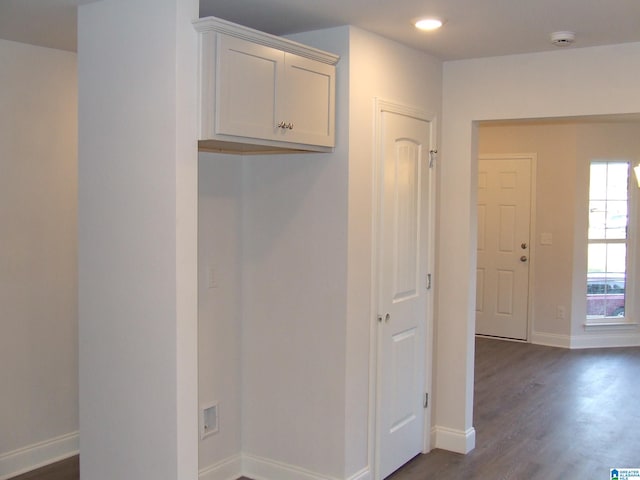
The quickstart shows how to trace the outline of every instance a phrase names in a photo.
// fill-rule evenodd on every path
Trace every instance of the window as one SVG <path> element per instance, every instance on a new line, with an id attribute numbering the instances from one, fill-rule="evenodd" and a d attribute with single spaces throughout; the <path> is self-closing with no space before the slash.
<path id="1" fill-rule="evenodd" d="M 629 181 L 630 163 L 625 161 L 592 161 L 590 165 L 589 200 L 588 254 L 587 271 L 587 321 L 592 323 L 624 321 L 625 314 L 627 278 L 629 215 Z"/>

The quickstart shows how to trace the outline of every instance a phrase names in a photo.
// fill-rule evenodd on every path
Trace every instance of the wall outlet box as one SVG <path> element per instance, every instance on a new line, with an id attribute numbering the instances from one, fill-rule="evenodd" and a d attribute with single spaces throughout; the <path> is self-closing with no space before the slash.
<path id="1" fill-rule="evenodd" d="M 219 432 L 219 409 L 217 403 L 211 403 L 201 407 L 200 415 L 200 440 Z"/>

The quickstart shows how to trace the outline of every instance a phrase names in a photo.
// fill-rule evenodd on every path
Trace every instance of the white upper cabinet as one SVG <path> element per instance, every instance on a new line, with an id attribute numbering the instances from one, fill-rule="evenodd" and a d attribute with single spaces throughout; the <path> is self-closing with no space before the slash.
<path id="1" fill-rule="evenodd" d="M 200 95 L 201 99 L 200 148 L 211 150 L 245 152 L 263 152 L 289 150 L 316 151 L 330 151 L 335 143 L 335 64 L 338 60 L 338 56 L 211 17 L 195 22 L 200 33 L 201 71 Z"/>

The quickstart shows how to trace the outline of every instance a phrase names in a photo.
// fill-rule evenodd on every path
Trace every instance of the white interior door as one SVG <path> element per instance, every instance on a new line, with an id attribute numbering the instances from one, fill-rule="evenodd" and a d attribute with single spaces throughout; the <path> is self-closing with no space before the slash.
<path id="1" fill-rule="evenodd" d="M 399 113 L 383 111 L 379 113 L 380 169 L 379 229 L 378 292 L 378 428 L 378 478 L 384 478 L 421 452 L 424 444 L 425 346 L 425 329 L 427 314 L 427 289 L 428 188 L 430 137 L 430 122 Z"/>
<path id="2" fill-rule="evenodd" d="M 531 157 L 483 157 L 479 161 L 478 186 L 478 231 L 476 317 L 476 334 L 526 340 L 528 335 L 528 312 L 531 200 Z"/>

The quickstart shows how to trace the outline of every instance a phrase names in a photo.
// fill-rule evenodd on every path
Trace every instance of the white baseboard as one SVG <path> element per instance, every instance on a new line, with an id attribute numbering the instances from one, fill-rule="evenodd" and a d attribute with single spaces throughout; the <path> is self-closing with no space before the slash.
<path id="1" fill-rule="evenodd" d="M 198 476 L 199 480 L 235 480 L 242 476 L 242 456 L 238 454 L 218 462 L 199 471 L 199 475 Z"/>
<path id="2" fill-rule="evenodd" d="M 636 333 L 611 333 L 612 328 L 617 327 L 599 327 L 599 329 L 594 328 L 588 333 L 573 336 L 537 332 L 533 332 L 531 340 L 533 344 L 571 349 L 603 348 L 632 347 L 640 346 L 640 335 Z"/>
<path id="3" fill-rule="evenodd" d="M 347 480 L 371 480 L 372 476 L 369 467 L 365 467 L 365 468 L 349 477 L 348 478 Z"/>
<path id="4" fill-rule="evenodd" d="M 430 443 L 431 449 L 437 448 L 436 446 L 437 432 L 437 428 L 434 426 L 432 426 L 430 433 Z"/>
<path id="5" fill-rule="evenodd" d="M 0 455 L 0 480 L 6 480 L 12 477 L 76 455 L 79 451 L 79 435 L 77 431 L 57 437 L 25 447 Z"/>
<path id="6" fill-rule="evenodd" d="M 337 480 L 333 477 L 329 477 L 291 465 L 251 455 L 244 454 L 243 457 L 243 475 L 256 480 Z"/>
<path id="7" fill-rule="evenodd" d="M 338 480 L 333 477 L 329 477 L 294 466 L 255 456 L 243 454 L 238 454 L 199 470 L 198 480 L 235 480 L 243 475 L 256 480 Z M 371 472 L 368 466 L 347 478 L 347 480 L 371 480 Z"/>
<path id="8" fill-rule="evenodd" d="M 539 345 L 546 346 L 565 348 L 571 348 L 572 338 L 568 335 L 555 334 L 540 332 L 532 332 L 531 339 L 531 343 Z"/>
<path id="9" fill-rule="evenodd" d="M 438 448 L 458 453 L 466 454 L 475 448 L 475 429 L 471 428 L 466 431 L 452 429 L 440 426 L 434 427 L 435 433 L 435 448 Z"/>
<path id="10" fill-rule="evenodd" d="M 605 334 L 600 333 L 596 334 L 578 335 L 571 337 L 571 349 L 602 348 L 629 347 L 635 347 L 640 346 L 640 336 L 636 334 Z"/>

